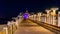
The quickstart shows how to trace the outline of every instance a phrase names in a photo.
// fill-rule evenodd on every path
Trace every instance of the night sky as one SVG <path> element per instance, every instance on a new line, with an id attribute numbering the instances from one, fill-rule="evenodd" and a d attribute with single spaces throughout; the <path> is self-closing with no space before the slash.
<path id="1" fill-rule="evenodd" d="M 42 0 L 0 0 L 0 18 L 1 18 L 4 19 L 5 22 L 5 19 L 7 20 L 12 18 L 13 17 L 17 16 L 20 12 L 25 12 L 25 10 L 28 10 L 30 12 L 37 12 L 39 10 L 43 12 L 44 12 L 44 11 L 46 8 L 50 8 L 55 6 L 60 8 L 60 0 L 56 1 L 58 0 L 44 0 L 46 1 Z M 0 20 L 1 23 L 1 19 Z"/>

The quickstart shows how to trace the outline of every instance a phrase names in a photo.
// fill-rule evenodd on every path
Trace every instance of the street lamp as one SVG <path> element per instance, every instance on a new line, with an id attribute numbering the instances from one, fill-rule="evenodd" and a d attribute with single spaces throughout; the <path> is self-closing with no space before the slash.
<path id="1" fill-rule="evenodd" d="M 60 10 L 58 13 L 58 27 L 60 27 Z"/>
<path id="2" fill-rule="evenodd" d="M 47 17 L 48 17 L 51 10 L 47 9 L 45 10 L 47 13 Z"/>
<path id="3" fill-rule="evenodd" d="M 34 14 L 34 20 L 36 20 L 36 14 Z"/>
<path id="4" fill-rule="evenodd" d="M 53 25 L 56 25 L 56 11 L 60 8 L 54 8 L 56 7 L 52 8 L 51 7 L 52 12 L 52 14 L 51 12 L 53 23 L 52 21 Z"/>
<path id="5" fill-rule="evenodd" d="M 41 16 L 42 12 L 39 12 L 37 16 L 38 17 L 38 21 L 41 21 Z"/>
<path id="6" fill-rule="evenodd" d="M 51 9 L 53 13 L 53 14 L 51 15 L 56 16 L 56 11 L 60 8 L 51 8 Z"/>
<path id="7" fill-rule="evenodd" d="M 5 29 L 6 33 L 4 34 L 8 34 L 8 28 L 6 27 L 2 28 Z"/>
<path id="8" fill-rule="evenodd" d="M 31 16 L 33 21 L 34 19 L 34 13 L 30 13 L 33 14 Z"/>
<path id="9" fill-rule="evenodd" d="M 47 17 L 46 15 L 47 19 L 46 17 L 46 23 L 50 24 L 50 14 L 51 10 L 47 9 L 45 10 L 47 13 Z"/>

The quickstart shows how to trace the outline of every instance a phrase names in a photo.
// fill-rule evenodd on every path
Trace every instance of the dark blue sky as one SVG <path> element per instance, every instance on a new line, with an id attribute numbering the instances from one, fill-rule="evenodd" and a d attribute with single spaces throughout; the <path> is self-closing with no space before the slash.
<path id="1" fill-rule="evenodd" d="M 10 18 L 18 15 L 20 11 L 21 12 L 24 12 L 26 9 L 26 7 L 28 11 L 29 10 L 31 12 L 33 12 L 33 10 L 37 11 L 35 10 L 41 10 L 42 11 L 46 9 L 46 8 L 50 8 L 54 6 L 59 7 L 60 7 L 60 1 L 58 0 L 59 1 L 55 0 L 44 0 L 46 1 L 42 0 L 0 0 L 0 18 Z"/>

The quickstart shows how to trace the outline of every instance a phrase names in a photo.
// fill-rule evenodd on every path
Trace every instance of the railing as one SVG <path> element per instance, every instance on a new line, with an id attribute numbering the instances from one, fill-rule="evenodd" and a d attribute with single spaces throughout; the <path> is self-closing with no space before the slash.
<path id="1" fill-rule="evenodd" d="M 2 31 L 0 31 L 0 34 L 13 34 L 17 29 L 16 25 L 14 24 L 13 24 L 10 26 L 4 27 Z"/>
<path id="2" fill-rule="evenodd" d="M 16 24 L 12 25 L 9 27 L 8 28 L 8 34 L 13 34 L 17 29 L 16 25 L 14 25 Z"/>
<path id="3" fill-rule="evenodd" d="M 20 23 L 23 19 L 19 19 L 17 24 L 13 22 L 9 22 L 6 27 L 3 27 L 3 30 L 2 31 L 0 31 L 0 34 L 14 34 L 14 32 L 16 31 Z M 18 25 L 17 25 L 18 24 Z"/>

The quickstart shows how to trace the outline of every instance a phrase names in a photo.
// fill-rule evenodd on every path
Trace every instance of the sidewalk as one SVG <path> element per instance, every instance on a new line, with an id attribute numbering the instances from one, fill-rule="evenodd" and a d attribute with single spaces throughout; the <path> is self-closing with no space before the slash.
<path id="1" fill-rule="evenodd" d="M 28 27 L 24 25 L 26 25 L 26 24 L 21 26 L 20 24 L 20 26 L 14 34 L 56 34 L 44 28 L 33 22 L 29 20 L 28 20 L 24 23 L 31 23 L 27 25 L 30 25 Z M 36 24 L 38 26 L 30 26 L 31 24 L 35 25 Z M 23 23 L 22 22 L 22 24 L 23 24 Z"/>

